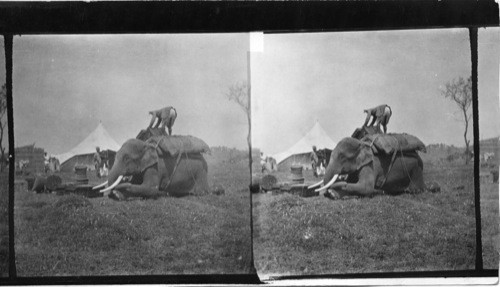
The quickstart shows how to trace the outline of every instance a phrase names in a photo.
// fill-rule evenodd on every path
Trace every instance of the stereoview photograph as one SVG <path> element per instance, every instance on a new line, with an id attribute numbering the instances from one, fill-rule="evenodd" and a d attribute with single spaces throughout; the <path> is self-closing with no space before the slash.
<path id="1" fill-rule="evenodd" d="M 248 189 L 251 179 L 249 160 L 249 102 L 247 64 L 248 34 L 205 34 L 145 35 L 39 35 L 14 37 L 13 60 L 13 97 L 16 173 L 15 205 L 15 245 L 17 276 L 22 277 L 52 276 L 210 274 L 247 274 L 251 271 L 250 194 Z"/>
<path id="2" fill-rule="evenodd" d="M 252 104 L 253 184 L 252 192 L 255 266 L 261 279 L 290 275 L 355 274 L 374 272 L 469 270 L 475 269 L 476 245 L 471 63 L 471 52 L 468 29 L 422 30 L 315 33 L 264 34 L 262 51 L 251 54 Z M 494 151 L 484 172 L 497 169 L 497 176 L 491 179 L 481 196 L 491 201 L 498 200 L 498 190 L 492 187 L 498 183 L 498 53 L 491 43 L 498 43 L 498 30 L 479 32 L 479 100 L 481 116 L 481 140 L 493 139 Z M 498 267 L 497 246 L 493 239 L 498 237 L 498 205 L 490 204 L 482 211 L 490 214 L 490 227 L 482 235 L 487 238 L 484 248 L 492 253 L 483 255 L 490 269 Z"/>

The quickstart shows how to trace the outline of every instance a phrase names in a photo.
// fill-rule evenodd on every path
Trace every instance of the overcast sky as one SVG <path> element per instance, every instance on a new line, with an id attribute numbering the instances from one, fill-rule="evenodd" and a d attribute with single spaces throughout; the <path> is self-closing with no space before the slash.
<path id="1" fill-rule="evenodd" d="M 63 153 L 71 149 L 90 133 L 101 121 L 119 144 L 133 137 L 150 123 L 148 111 L 169 105 L 176 106 L 179 115 L 174 127 L 175 134 L 189 134 L 202 138 L 211 146 L 221 145 L 246 149 L 246 118 L 238 106 L 225 98 L 224 92 L 230 84 L 247 80 L 247 53 L 249 46 L 249 34 L 187 34 L 181 35 L 64 35 L 14 36 L 14 128 L 16 146 L 33 143 L 53 154 Z M 363 109 L 386 103 L 392 107 L 393 115 L 388 127 L 389 132 L 406 132 L 418 136 L 425 144 L 442 143 L 463 146 L 463 119 L 456 106 L 440 94 L 440 87 L 457 77 L 470 75 L 470 43 L 467 29 L 441 29 L 437 30 L 413 30 L 356 32 L 264 34 L 264 53 L 252 53 L 252 143 L 270 155 L 285 150 L 301 138 L 318 120 L 335 142 L 349 135 L 364 122 Z M 499 136 L 499 28 L 479 29 L 479 119 L 481 138 Z M 472 124 L 468 133 L 472 144 Z M 5 79 L 5 70 L 1 69 L 0 77 Z"/>
<path id="2" fill-rule="evenodd" d="M 148 111 L 172 105 L 177 109 L 178 117 L 173 128 L 174 134 L 189 134 L 203 139 L 211 146 L 223 145 L 240 148 L 246 148 L 247 120 L 245 115 L 236 104 L 227 100 L 224 93 L 230 85 L 247 80 L 247 53 L 249 45 L 248 34 L 185 34 L 181 35 L 88 35 L 73 36 L 69 35 L 14 36 L 14 61 L 13 80 L 15 136 L 16 146 L 33 143 L 53 154 L 66 152 L 83 140 L 101 121 L 110 134 L 120 145 L 129 138 L 135 138 L 139 131 L 147 127 L 150 121 Z"/>
<path id="3" fill-rule="evenodd" d="M 372 31 L 367 32 L 264 34 L 264 51 L 251 55 L 252 87 L 252 138 L 254 146 L 259 147 L 267 154 L 271 155 L 287 149 L 301 138 L 318 120 L 335 142 L 351 135 L 354 130 L 363 124 L 365 117 L 363 110 L 383 103 L 391 106 L 393 114 L 388 126 L 388 132 L 406 132 L 419 137 L 425 144 L 442 143 L 465 146 L 463 138 L 464 127 L 463 118 L 455 104 L 441 95 L 440 90 L 447 82 L 460 76 L 467 77 L 471 74 L 471 56 L 468 29 Z M 481 138 L 499 136 L 498 70 L 499 46 L 498 29 L 487 28 L 479 30 L 479 101 Z M 472 124 L 468 132 L 472 143 Z"/>

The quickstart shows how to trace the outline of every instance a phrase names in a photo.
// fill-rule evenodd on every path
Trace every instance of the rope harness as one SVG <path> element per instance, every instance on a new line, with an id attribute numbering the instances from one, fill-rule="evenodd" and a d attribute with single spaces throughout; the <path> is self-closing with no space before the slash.
<path id="1" fill-rule="evenodd" d="M 406 164 L 403 162 L 402 164 L 404 169 L 405 169 L 407 175 L 410 181 L 410 184 L 414 186 L 416 185 L 414 184 L 407 168 Z M 403 156 L 403 153 L 401 147 L 400 150 L 401 156 Z"/>
<path id="2" fill-rule="evenodd" d="M 371 149 L 373 146 L 375 141 L 380 135 L 381 134 L 376 134 L 376 135 L 371 142 L 369 146 Z"/>
<path id="3" fill-rule="evenodd" d="M 174 176 L 180 161 L 180 159 L 182 155 L 182 153 L 179 153 L 177 157 L 176 163 L 174 167 L 173 171 L 169 179 L 165 188 L 166 191 L 170 185 L 171 182 Z"/>
<path id="4" fill-rule="evenodd" d="M 179 165 L 182 155 L 183 151 L 187 159 L 189 159 L 188 153 L 184 150 L 180 152 L 179 153 L 176 160 L 173 171 L 168 181 L 166 187 L 165 185 L 165 190 L 167 190 L 170 185 Z M 197 182 L 192 170 L 186 167 L 192 178 L 195 184 L 196 187 L 197 183 Z M 163 139 L 163 137 L 156 143 L 155 148 L 155 150 L 157 150 L 159 146 L 159 145 Z"/>
<path id="5" fill-rule="evenodd" d="M 163 139 L 163 138 L 164 137 L 160 138 L 159 142 L 158 140 L 155 146 L 155 151 L 157 149 L 160 143 Z"/>
<path id="6" fill-rule="evenodd" d="M 382 183 L 380 187 L 383 187 L 387 180 L 390 172 L 391 171 L 394 164 L 397 153 L 397 150 L 393 152 L 393 156 L 392 156 L 390 164 L 388 170 Z M 398 141 L 398 146 L 400 146 L 399 143 Z M 402 153 L 401 154 L 402 156 Z"/>
<path id="7" fill-rule="evenodd" d="M 379 186 L 382 188 L 386 182 L 394 164 L 396 156 L 398 152 L 398 150 L 402 158 L 403 154 L 402 148 L 400 143 L 396 138 L 392 136 L 396 140 L 398 147 L 397 145 L 397 150 L 393 152 L 393 153 L 389 167 L 384 179 L 381 185 Z M 403 167 L 406 172 L 406 174 L 408 177 L 410 181 L 410 183 L 414 185 L 414 184 L 409 173 L 408 169 L 404 161 L 402 163 Z M 373 144 L 375 140 L 379 135 L 377 135 L 370 146 L 370 148 Z"/>
<path id="8" fill-rule="evenodd" d="M 173 178 L 176 172 L 178 165 L 179 167 L 180 160 L 182 156 L 182 152 L 179 152 L 176 161 L 173 171 L 169 179 L 165 188 L 166 191 L 170 185 Z M 192 170 L 187 167 L 186 168 L 190 174 L 196 187 L 197 183 L 197 182 Z M 186 157 L 187 160 L 189 157 L 188 153 L 185 150 L 184 153 Z"/>

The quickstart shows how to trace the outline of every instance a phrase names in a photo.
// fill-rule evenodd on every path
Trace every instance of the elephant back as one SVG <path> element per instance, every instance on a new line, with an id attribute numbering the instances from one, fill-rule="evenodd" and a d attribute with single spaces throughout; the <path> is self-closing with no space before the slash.
<path id="1" fill-rule="evenodd" d="M 146 142 L 149 139 L 153 137 L 168 136 L 164 129 L 160 128 L 149 128 L 145 130 L 141 130 L 137 136 L 135 138 Z"/>
<path id="2" fill-rule="evenodd" d="M 210 154 L 210 149 L 208 145 L 202 140 L 196 137 L 188 135 L 176 135 L 174 136 L 156 136 L 149 138 L 146 142 L 153 145 L 157 147 L 162 151 L 171 155 L 172 156 L 176 156 L 181 153 L 185 153 L 189 154 L 194 153 L 206 153 Z"/>
<path id="3" fill-rule="evenodd" d="M 375 126 L 363 126 L 360 128 L 356 128 L 356 129 L 351 136 L 351 137 L 356 139 L 361 140 L 365 137 L 369 135 L 374 135 L 381 134 L 382 132 L 379 127 Z"/>
<path id="4" fill-rule="evenodd" d="M 395 132 L 390 134 L 378 134 L 368 135 L 363 138 L 362 141 L 369 143 L 372 149 L 375 154 L 381 153 L 386 154 L 392 154 L 399 151 L 403 152 L 407 152 L 416 151 L 426 152 L 426 148 L 422 141 L 416 137 L 412 135 L 404 133 L 396 134 Z"/>

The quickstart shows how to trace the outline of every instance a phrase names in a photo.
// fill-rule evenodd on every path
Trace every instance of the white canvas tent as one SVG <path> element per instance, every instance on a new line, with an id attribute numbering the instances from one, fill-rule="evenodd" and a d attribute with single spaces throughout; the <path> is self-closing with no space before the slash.
<path id="1" fill-rule="evenodd" d="M 317 120 L 315 124 L 308 133 L 303 136 L 299 141 L 285 151 L 276 154 L 272 156 L 276 161 L 279 169 L 286 168 L 291 165 L 301 165 L 305 168 L 311 168 L 311 162 L 309 157 L 312 150 L 312 146 L 316 146 L 318 150 L 325 148 L 332 149 L 337 145 L 327 134 L 323 128 Z"/>
<path id="2" fill-rule="evenodd" d="M 65 162 L 76 156 L 94 154 L 96 150 L 96 147 L 99 147 L 101 151 L 108 150 L 116 151 L 121 147 L 110 135 L 104 127 L 102 123 L 99 124 L 94 131 L 93 131 L 83 140 L 76 146 L 68 152 L 54 156 L 60 160 L 61 165 L 64 165 Z"/>

